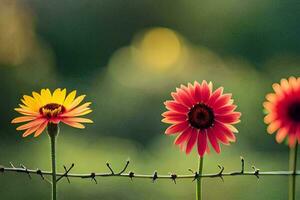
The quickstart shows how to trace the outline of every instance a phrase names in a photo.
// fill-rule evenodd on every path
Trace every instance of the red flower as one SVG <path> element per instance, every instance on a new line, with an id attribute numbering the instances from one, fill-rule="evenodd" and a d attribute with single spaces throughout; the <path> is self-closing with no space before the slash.
<path id="1" fill-rule="evenodd" d="M 288 79 L 282 79 L 280 84 L 277 83 L 273 84 L 274 93 L 267 94 L 266 97 L 267 101 L 263 105 L 268 114 L 265 116 L 264 120 L 266 124 L 269 124 L 267 131 L 271 134 L 277 131 L 276 140 L 280 144 L 288 135 L 288 141 L 289 147 L 293 148 L 296 145 L 297 139 L 300 144 L 300 78 L 291 77 Z"/>
<path id="2" fill-rule="evenodd" d="M 168 110 L 161 115 L 165 118 L 162 121 L 173 125 L 166 129 L 165 134 L 178 134 L 178 135 L 174 143 L 182 148 L 188 155 L 197 142 L 198 152 L 201 157 L 207 152 L 209 152 L 207 137 L 216 152 L 220 153 L 219 141 L 224 144 L 229 144 L 229 142 L 234 142 L 236 138 L 233 132 L 238 132 L 236 128 L 232 124 L 237 124 L 242 113 L 234 111 L 237 106 L 233 105 L 233 101 L 231 98 L 231 94 L 223 94 L 223 86 L 212 92 L 212 83 L 207 84 L 205 80 L 200 85 L 196 80 L 193 85 L 189 83 L 187 87 L 182 84 L 180 88 L 176 88 L 176 92 L 170 93 L 174 100 L 166 101 L 165 105 Z"/>

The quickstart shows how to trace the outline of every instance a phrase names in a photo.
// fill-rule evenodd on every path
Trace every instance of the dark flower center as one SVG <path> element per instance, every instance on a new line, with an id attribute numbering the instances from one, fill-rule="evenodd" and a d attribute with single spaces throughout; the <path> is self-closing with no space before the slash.
<path id="1" fill-rule="evenodd" d="M 288 108 L 288 115 L 290 118 L 292 120 L 296 122 L 300 122 L 300 102 L 295 102 L 291 104 Z"/>
<path id="2" fill-rule="evenodd" d="M 213 110 L 209 107 L 202 103 L 199 103 L 192 108 L 188 114 L 188 119 L 192 127 L 199 129 L 206 129 L 212 126 L 214 122 L 214 115 Z"/>
<path id="3" fill-rule="evenodd" d="M 43 115 L 49 118 L 53 117 L 57 117 L 57 115 L 64 112 L 65 111 L 65 107 L 62 105 L 55 103 L 49 103 L 51 104 L 47 104 L 39 109 L 39 112 Z"/>

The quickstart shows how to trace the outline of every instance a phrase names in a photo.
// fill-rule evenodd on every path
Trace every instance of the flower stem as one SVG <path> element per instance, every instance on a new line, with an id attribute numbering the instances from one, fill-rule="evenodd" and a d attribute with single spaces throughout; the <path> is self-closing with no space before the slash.
<path id="1" fill-rule="evenodd" d="M 197 180 L 196 191 L 196 200 L 202 200 L 202 182 L 201 178 L 203 167 L 204 158 L 203 157 L 199 157 L 198 168 L 198 174 L 199 176 Z"/>
<path id="2" fill-rule="evenodd" d="M 57 198 L 57 187 L 56 182 L 57 184 L 56 177 L 56 138 L 59 132 L 59 129 L 57 124 L 54 124 L 50 123 L 47 128 L 47 131 L 50 138 L 51 150 L 51 154 L 52 172 L 52 200 L 56 200 Z"/>
<path id="3" fill-rule="evenodd" d="M 297 145 L 293 148 L 290 148 L 290 154 L 289 152 L 290 160 L 290 164 L 289 162 L 290 168 L 290 169 L 293 173 L 289 178 L 289 192 L 288 197 L 289 195 L 289 200 L 295 200 L 296 198 L 296 180 L 297 161 L 297 155 L 298 143 L 295 144 Z"/>

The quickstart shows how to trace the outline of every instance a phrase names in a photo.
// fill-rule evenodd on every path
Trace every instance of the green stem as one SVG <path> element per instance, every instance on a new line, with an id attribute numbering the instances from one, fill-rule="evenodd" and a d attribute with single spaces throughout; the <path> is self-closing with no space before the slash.
<path id="1" fill-rule="evenodd" d="M 290 161 L 289 166 L 290 164 L 290 169 L 293 173 L 289 178 L 289 195 L 288 193 L 289 200 L 296 200 L 296 179 L 297 161 L 297 154 L 298 144 L 297 142 L 295 148 L 291 148 L 290 151 L 289 155 L 290 157 Z"/>
<path id="2" fill-rule="evenodd" d="M 199 178 L 197 179 L 196 192 L 196 200 L 202 200 L 202 182 L 201 178 L 203 167 L 203 163 L 204 159 L 203 157 L 199 157 L 198 170 Z"/>
<path id="3" fill-rule="evenodd" d="M 57 189 L 56 172 L 56 138 L 58 134 L 59 130 L 58 126 L 59 125 L 50 123 L 47 128 L 47 131 L 50 138 L 51 148 L 51 154 L 52 172 L 52 200 L 56 200 L 57 198 Z"/>

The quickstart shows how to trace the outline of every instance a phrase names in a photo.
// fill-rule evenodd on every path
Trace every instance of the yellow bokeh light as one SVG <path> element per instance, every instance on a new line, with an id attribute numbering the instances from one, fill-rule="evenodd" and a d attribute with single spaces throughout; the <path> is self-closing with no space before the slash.
<path id="1" fill-rule="evenodd" d="M 140 59 L 144 63 L 152 68 L 165 69 L 177 63 L 181 55 L 182 51 L 182 47 L 181 42 L 179 38 L 175 32 L 167 28 L 156 28 L 146 31 L 142 39 L 138 45 Z"/>
<path id="2" fill-rule="evenodd" d="M 14 0 L 0 0 L 0 56 L 0 64 L 17 65 L 22 63 L 28 58 L 32 56 L 38 49 L 38 41 L 35 32 L 34 20 L 32 14 L 26 6 L 22 5 L 20 1 Z"/>

